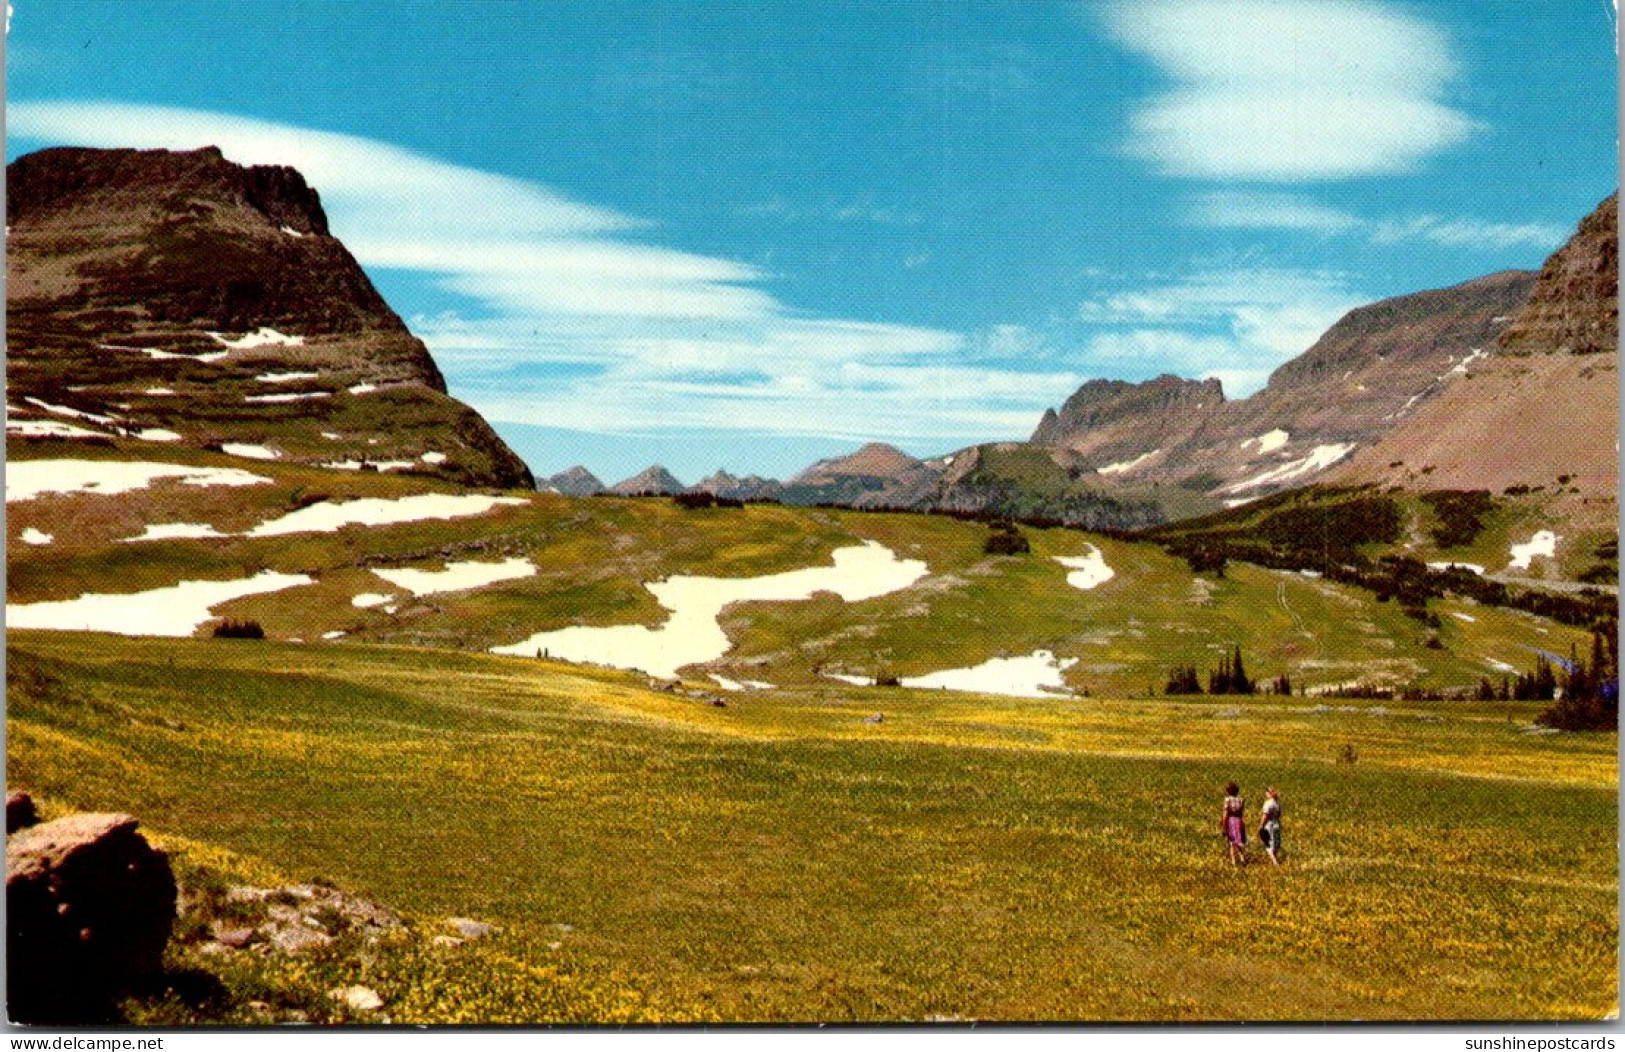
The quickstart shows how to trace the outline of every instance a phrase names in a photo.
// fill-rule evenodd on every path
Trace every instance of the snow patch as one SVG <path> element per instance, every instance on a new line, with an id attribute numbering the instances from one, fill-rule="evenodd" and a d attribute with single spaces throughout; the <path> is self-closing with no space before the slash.
<path id="1" fill-rule="evenodd" d="M 47 402 L 35 397 L 27 396 L 24 401 L 53 414 L 71 417 L 105 425 L 114 425 L 119 418 L 109 415 L 97 414 Z"/>
<path id="2" fill-rule="evenodd" d="M 1452 612 L 1452 616 L 1453 616 L 1462 621 L 1470 623 L 1476 623 L 1477 619 L 1471 615 L 1459 612 Z"/>
<path id="3" fill-rule="evenodd" d="M 54 540 L 54 535 L 43 532 L 33 527 L 23 529 L 20 535 L 20 540 L 24 543 L 37 546 L 50 545 Z"/>
<path id="4" fill-rule="evenodd" d="M 518 579 L 535 575 L 537 567 L 525 558 L 515 557 L 500 562 L 490 563 L 472 561 L 447 563 L 443 570 L 433 571 L 409 569 L 372 569 L 375 575 L 418 596 L 472 589 L 503 581 Z"/>
<path id="5" fill-rule="evenodd" d="M 184 581 L 168 587 L 127 594 L 85 594 L 73 600 L 6 605 L 7 627 L 111 632 L 129 636 L 190 636 L 212 616 L 212 608 L 230 600 L 315 583 L 311 577 L 301 574 L 284 574 L 267 570 L 246 579 L 222 581 Z"/>
<path id="6" fill-rule="evenodd" d="M 133 543 L 146 541 L 176 539 L 218 538 L 230 536 L 216 531 L 211 525 L 198 523 L 183 523 L 148 524 L 141 535 L 122 539 L 121 543 Z"/>
<path id="7" fill-rule="evenodd" d="M 242 486 L 269 483 L 273 480 L 238 469 L 146 462 L 51 459 L 12 462 L 6 467 L 6 503 L 32 499 L 45 494 L 91 493 L 100 494 L 117 494 L 145 488 L 160 479 L 172 479 L 190 486 Z"/>
<path id="8" fill-rule="evenodd" d="M 897 559 L 892 551 L 875 541 L 834 551 L 833 565 L 749 578 L 677 576 L 644 585 L 671 616 L 656 629 L 641 625 L 575 626 L 539 633 L 515 644 L 491 648 L 494 653 L 528 656 L 543 651 L 564 660 L 640 670 L 657 677 L 674 678 L 682 666 L 712 661 L 725 655 L 732 646 L 718 619 L 731 603 L 753 601 L 799 601 L 821 592 L 832 592 L 849 603 L 874 598 L 907 588 L 929 572 L 924 561 Z"/>
<path id="9" fill-rule="evenodd" d="M 1514 665 L 1492 658 L 1484 658 L 1485 663 L 1494 670 L 1505 673 L 1517 673 L 1518 669 Z"/>
<path id="10" fill-rule="evenodd" d="M 1141 466 L 1161 453 L 1161 449 L 1157 449 L 1130 460 L 1114 463 L 1098 469 L 1098 475 L 1109 475 L 1126 473 Z"/>
<path id="11" fill-rule="evenodd" d="M 150 396 L 173 396 L 177 393 L 172 389 L 161 387 L 147 388 L 142 394 Z"/>
<path id="12" fill-rule="evenodd" d="M 822 677 L 855 686 L 874 686 L 874 678 L 841 673 L 825 672 Z"/>
<path id="13" fill-rule="evenodd" d="M 1274 429 L 1262 435 L 1241 442 L 1242 449 L 1255 444 L 1259 454 L 1269 454 L 1282 448 L 1290 441 L 1290 435 L 1287 431 L 1280 429 Z"/>
<path id="14" fill-rule="evenodd" d="M 304 400 L 330 398 L 332 392 L 322 391 L 286 393 L 245 396 L 244 401 L 250 403 L 266 404 L 271 403 L 286 403 Z"/>
<path id="15" fill-rule="evenodd" d="M 181 360 L 205 363 L 214 363 L 226 357 L 229 352 L 224 351 L 195 354 L 185 354 L 153 348 L 106 344 L 97 344 L 97 348 L 133 353 L 141 353 L 154 360 Z"/>
<path id="16" fill-rule="evenodd" d="M 1465 375 L 1473 362 L 1487 356 L 1487 352 L 1480 348 L 1473 348 L 1468 356 L 1449 370 L 1449 374 Z"/>
<path id="17" fill-rule="evenodd" d="M 1073 587 L 1083 590 L 1090 590 L 1115 576 L 1115 571 L 1106 564 L 1102 553 L 1095 545 L 1086 545 L 1090 549 L 1086 555 L 1075 557 L 1054 557 L 1055 561 L 1074 572 L 1067 574 L 1067 583 Z"/>
<path id="18" fill-rule="evenodd" d="M 941 689 L 1016 697 L 1045 698 L 1067 690 L 1062 673 L 1077 663 L 1077 658 L 1058 659 L 1048 650 L 1036 650 L 1031 655 L 1009 658 L 993 658 L 979 665 L 967 668 L 945 670 L 921 676 L 901 679 L 902 686 L 923 689 Z"/>
<path id="19" fill-rule="evenodd" d="M 104 433 L 59 421 L 45 420 L 19 420 L 7 419 L 6 424 L 6 432 L 27 437 L 54 437 L 65 438 L 88 437 L 107 437 Z"/>
<path id="20" fill-rule="evenodd" d="M 310 532 L 333 532 L 346 525 L 378 526 L 434 519 L 443 520 L 480 514 L 500 506 L 525 505 L 529 501 L 518 497 L 499 497 L 476 494 L 421 494 L 393 499 L 365 498 L 342 502 L 324 501 L 261 523 L 248 531 L 245 536 L 271 536 Z"/>
<path id="21" fill-rule="evenodd" d="M 425 463 L 437 465 L 446 462 L 447 458 L 446 454 L 435 451 L 430 451 L 421 455 L 420 460 Z"/>
<path id="22" fill-rule="evenodd" d="M 368 593 L 362 593 L 353 597 L 352 605 L 358 608 L 372 608 L 381 606 L 392 601 L 396 597 L 390 594 Z"/>
<path id="23" fill-rule="evenodd" d="M 303 238 L 305 234 L 287 225 L 283 225 L 279 227 L 280 232 L 294 238 Z"/>
<path id="24" fill-rule="evenodd" d="M 241 350 L 267 346 L 286 346 L 293 347 L 302 346 L 305 342 L 302 336 L 284 334 L 272 328 L 262 327 L 235 340 L 210 330 L 207 335 L 230 350 Z"/>
<path id="25" fill-rule="evenodd" d="M 1561 538 L 1550 530 L 1541 530 L 1525 543 L 1512 545 L 1509 550 L 1512 558 L 1508 569 L 1528 570 L 1534 557 L 1540 556 L 1551 557 L 1555 555 L 1556 544 Z"/>
<path id="26" fill-rule="evenodd" d="M 254 379 L 259 382 L 275 384 L 314 379 L 320 376 L 319 372 L 307 371 L 290 371 L 286 372 L 270 372 L 257 375 Z"/>
<path id="27" fill-rule="evenodd" d="M 327 462 L 320 465 L 325 468 L 337 470 L 360 471 L 366 466 L 381 472 L 396 470 L 402 470 L 416 466 L 417 461 L 403 460 L 390 461 L 372 460 L 363 461 L 348 459 L 343 461 Z"/>
<path id="28" fill-rule="evenodd" d="M 136 438 L 147 441 L 162 442 L 176 442 L 182 440 L 183 436 L 179 433 L 168 429 L 160 428 L 145 428 L 134 433 Z"/>
<path id="29" fill-rule="evenodd" d="M 1485 568 L 1478 564 L 1463 562 L 1430 562 L 1426 565 L 1431 569 L 1443 571 L 1454 569 L 1466 570 L 1480 576 L 1484 574 Z"/>
<path id="30" fill-rule="evenodd" d="M 1305 457 L 1288 462 L 1245 481 L 1225 488 L 1220 492 L 1237 492 L 1269 484 L 1282 482 L 1323 470 L 1345 457 L 1357 447 L 1353 442 L 1317 446 Z"/>
<path id="31" fill-rule="evenodd" d="M 377 385 L 369 383 L 362 383 L 348 387 L 347 392 L 352 395 L 362 395 L 374 392 L 379 389 Z"/>
<path id="32" fill-rule="evenodd" d="M 709 677 L 722 689 L 733 692 L 739 692 L 744 690 L 744 686 L 740 682 L 712 673 Z"/>
<path id="33" fill-rule="evenodd" d="M 230 455 L 253 459 L 268 460 L 275 460 L 280 458 L 280 454 L 264 446 L 244 443 L 222 443 L 222 451 Z"/>

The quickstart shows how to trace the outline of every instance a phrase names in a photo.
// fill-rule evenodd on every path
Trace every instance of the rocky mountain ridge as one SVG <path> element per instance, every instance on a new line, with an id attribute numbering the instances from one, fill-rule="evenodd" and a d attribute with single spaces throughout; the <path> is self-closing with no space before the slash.
<path id="1" fill-rule="evenodd" d="M 258 459 L 434 474 L 468 484 L 530 487 L 530 471 L 477 413 L 446 395 L 445 380 L 427 350 L 392 310 L 342 243 L 331 235 L 318 193 L 292 167 L 236 165 L 212 147 L 186 152 L 53 148 L 26 155 L 7 166 L 8 433 L 28 438 L 123 436 L 225 450 Z"/>

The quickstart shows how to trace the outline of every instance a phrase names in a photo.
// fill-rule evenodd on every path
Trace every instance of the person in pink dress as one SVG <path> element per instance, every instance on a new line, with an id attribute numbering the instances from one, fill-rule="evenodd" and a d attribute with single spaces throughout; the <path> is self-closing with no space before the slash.
<path id="1" fill-rule="evenodd" d="M 1245 805 L 1236 782 L 1230 782 L 1225 787 L 1225 797 L 1221 821 L 1221 829 L 1228 843 L 1231 862 L 1236 866 L 1246 865 L 1245 855 L 1246 835 L 1244 815 Z"/>

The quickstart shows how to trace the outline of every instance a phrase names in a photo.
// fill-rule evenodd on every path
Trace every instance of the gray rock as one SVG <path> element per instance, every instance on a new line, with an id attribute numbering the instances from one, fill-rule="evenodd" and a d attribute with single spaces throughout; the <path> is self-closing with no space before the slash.
<path id="1" fill-rule="evenodd" d="M 276 951 L 284 954 L 295 955 L 328 945 L 333 941 L 327 934 L 301 926 L 271 927 L 269 931 L 262 929 L 269 943 Z"/>
<path id="2" fill-rule="evenodd" d="M 69 1022 L 99 1016 L 109 996 L 159 973 L 175 917 L 177 889 L 167 857 L 136 832 L 138 820 L 126 814 L 80 814 L 16 831 L 7 838 L 8 996 L 11 1017 L 22 1022 Z"/>
<path id="3" fill-rule="evenodd" d="M 488 923 L 478 921 L 467 918 L 452 918 L 446 923 L 462 938 L 466 940 L 476 939 L 489 934 L 494 930 L 494 926 Z"/>
<path id="4" fill-rule="evenodd" d="M 878 713 L 865 717 L 862 722 L 865 724 L 880 724 L 884 722 L 885 718 L 883 714 Z"/>
<path id="5" fill-rule="evenodd" d="M 219 922 L 210 924 L 211 935 L 216 942 L 235 949 L 239 949 L 245 947 L 254 941 L 258 934 L 255 928 L 224 925 Z"/>
<path id="6" fill-rule="evenodd" d="M 356 1011 L 376 1011 L 384 1007 L 384 1001 L 376 991 L 362 985 L 355 985 L 331 991 L 329 997 L 345 1004 Z"/>

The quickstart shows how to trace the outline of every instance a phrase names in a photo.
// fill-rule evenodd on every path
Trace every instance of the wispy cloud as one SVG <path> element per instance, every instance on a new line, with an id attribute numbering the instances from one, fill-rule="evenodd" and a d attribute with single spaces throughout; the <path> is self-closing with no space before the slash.
<path id="1" fill-rule="evenodd" d="M 1081 304 L 1077 316 L 1091 328 L 1085 343 L 1086 358 L 1108 375 L 1130 363 L 1145 372 L 1173 371 L 1182 375 L 1223 379 L 1230 395 L 1244 395 L 1259 387 L 1276 366 L 1307 349 L 1336 319 L 1370 298 L 1350 288 L 1342 274 L 1272 268 L 1203 270 L 1175 280 L 1113 292 Z"/>
<path id="2" fill-rule="evenodd" d="M 1562 243 L 1568 232 L 1550 224 L 1530 223 L 1512 224 L 1470 219 L 1447 219 L 1430 215 L 1401 219 L 1368 219 L 1299 194 L 1232 190 L 1199 194 L 1190 210 L 1190 218 L 1197 225 L 1221 229 L 1304 231 L 1326 236 L 1355 235 L 1380 244 L 1424 241 L 1436 245 L 1488 251 L 1527 247 L 1551 249 Z"/>
<path id="3" fill-rule="evenodd" d="M 22 102 L 8 106 L 9 135 L 15 140 L 84 145 L 190 149 L 213 144 L 238 163 L 293 165 L 320 191 L 333 228 L 366 267 L 421 273 L 462 301 L 456 309 L 409 319 L 441 363 L 455 392 L 494 420 L 604 432 L 696 427 L 861 439 L 1024 434 L 1042 409 L 1068 394 L 1080 378 L 1070 373 L 965 365 L 966 337 L 944 330 L 811 315 L 783 303 L 764 287 L 772 277 L 752 265 L 653 244 L 652 225 L 615 210 L 575 200 L 538 183 L 461 166 L 377 141 L 217 113 L 120 103 Z M 831 203 L 827 220 L 882 222 L 894 217 L 868 201 Z"/>
<path id="4" fill-rule="evenodd" d="M 1131 118 L 1130 152 L 1151 160 L 1170 175 L 1288 183 L 1408 172 L 1435 153 L 1465 141 L 1475 128 L 1474 120 L 1445 103 L 1446 90 L 1458 72 L 1445 34 L 1434 26 L 1382 4 L 1352 0 L 1112 0 L 1103 7 L 1108 31 L 1120 45 L 1151 60 L 1170 84 L 1165 92 L 1141 104 Z"/>

